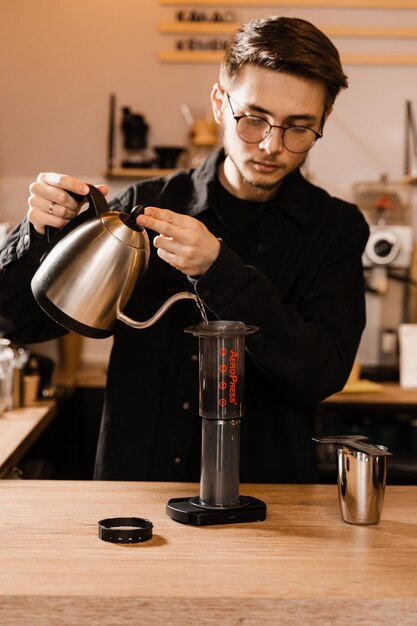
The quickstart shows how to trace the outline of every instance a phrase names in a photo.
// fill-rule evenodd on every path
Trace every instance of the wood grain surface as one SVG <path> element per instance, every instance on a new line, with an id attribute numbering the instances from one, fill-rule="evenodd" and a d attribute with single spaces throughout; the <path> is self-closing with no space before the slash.
<path id="1" fill-rule="evenodd" d="M 7 475 L 12 469 L 23 457 L 54 417 L 56 413 L 56 403 L 52 400 L 48 401 L 40 402 L 32 406 L 13 409 L 0 415 L 0 478 Z"/>
<path id="2" fill-rule="evenodd" d="M 198 493 L 198 485 L 152 483 L 37 481 L 5 481 L 0 481 L 0 623 L 7 625 L 112 624 L 204 626 L 304 625 L 327 624 L 332 625 L 417 624 L 417 487 L 388 486 L 380 524 L 373 526 L 354 526 L 346 524 L 340 518 L 335 485 L 241 485 L 241 493 L 263 499 L 268 505 L 267 521 L 219 526 L 196 527 L 179 524 L 165 515 L 165 504 L 169 498 L 194 496 Z M 115 516 L 136 516 L 150 518 L 154 525 L 154 537 L 145 544 L 117 545 L 101 541 L 97 534 L 97 520 Z"/>
<path id="3" fill-rule="evenodd" d="M 327 398 L 323 403 L 352 404 L 370 404 L 391 405 L 400 407 L 405 405 L 417 407 L 417 388 L 403 388 L 397 383 L 388 383 L 384 382 L 378 390 L 370 392 L 339 392 Z"/>

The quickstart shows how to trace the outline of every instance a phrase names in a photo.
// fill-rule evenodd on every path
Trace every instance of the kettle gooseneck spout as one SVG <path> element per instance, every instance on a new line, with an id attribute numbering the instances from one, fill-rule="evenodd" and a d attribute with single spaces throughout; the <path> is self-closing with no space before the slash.
<path id="1" fill-rule="evenodd" d="M 136 329 L 142 329 L 147 328 L 157 322 L 174 303 L 183 299 L 192 299 L 198 303 L 199 301 L 198 296 L 190 292 L 180 292 L 175 294 L 168 299 L 152 317 L 145 321 L 140 321 L 134 320 L 120 311 L 117 314 L 117 319 L 130 326 Z"/>

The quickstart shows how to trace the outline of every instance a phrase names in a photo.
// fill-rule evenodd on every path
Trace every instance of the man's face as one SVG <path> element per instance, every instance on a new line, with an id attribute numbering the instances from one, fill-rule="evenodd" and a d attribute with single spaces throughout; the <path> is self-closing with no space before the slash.
<path id="1" fill-rule="evenodd" d="M 325 85 L 319 81 L 298 77 L 283 73 L 247 65 L 242 70 L 237 81 L 229 91 L 233 113 L 226 94 L 216 85 L 212 93 L 213 109 L 216 121 L 224 125 L 224 145 L 227 156 L 220 177 L 224 185 L 233 193 L 240 198 L 263 201 L 274 195 L 284 177 L 302 165 L 307 153 L 297 154 L 287 151 L 282 142 L 282 131 L 275 127 L 266 138 L 259 143 L 247 143 L 240 138 L 237 132 L 234 116 L 249 115 L 258 116 L 268 121 L 271 125 L 290 126 L 306 126 L 320 132 L 325 106 Z"/>

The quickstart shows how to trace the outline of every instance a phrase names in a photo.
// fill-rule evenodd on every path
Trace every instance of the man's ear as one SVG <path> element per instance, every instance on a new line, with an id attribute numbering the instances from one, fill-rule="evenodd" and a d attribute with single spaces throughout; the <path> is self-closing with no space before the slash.
<path id="1" fill-rule="evenodd" d="M 215 83 L 212 89 L 211 94 L 211 100 L 213 116 L 216 123 L 220 125 L 223 123 L 223 116 L 224 118 L 223 109 L 223 105 L 224 91 L 217 82 Z"/>

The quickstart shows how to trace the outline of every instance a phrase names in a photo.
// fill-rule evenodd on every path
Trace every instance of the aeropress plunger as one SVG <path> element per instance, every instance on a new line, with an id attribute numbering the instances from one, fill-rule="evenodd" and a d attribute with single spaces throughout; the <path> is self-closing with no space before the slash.
<path id="1" fill-rule="evenodd" d="M 244 413 L 244 366 L 245 336 L 255 332 L 257 328 L 238 321 L 210 321 L 185 329 L 185 332 L 191 333 L 199 338 L 199 411 L 202 418 L 202 438 L 200 495 L 195 497 L 170 499 L 166 506 L 166 512 L 172 519 L 186 524 L 201 525 L 225 524 L 265 520 L 266 516 L 266 504 L 261 500 L 248 496 L 239 496 L 240 438 L 241 417 Z"/>

